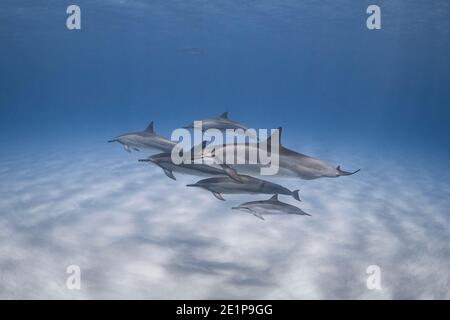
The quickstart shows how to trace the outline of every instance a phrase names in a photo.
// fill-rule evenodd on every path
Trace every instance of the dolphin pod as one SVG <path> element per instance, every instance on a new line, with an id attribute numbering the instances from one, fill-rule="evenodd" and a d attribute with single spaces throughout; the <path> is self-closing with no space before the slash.
<path id="1" fill-rule="evenodd" d="M 187 187 L 198 187 L 210 191 L 214 196 L 220 200 L 225 200 L 222 196 L 222 194 L 278 194 L 291 195 L 295 200 L 301 201 L 298 194 L 299 190 L 290 191 L 290 190 L 278 184 L 256 178 L 246 175 L 240 175 L 241 181 L 240 183 L 228 176 L 223 176 L 210 178 L 201 180 L 193 184 L 188 184 Z"/>
<path id="2" fill-rule="evenodd" d="M 139 148 L 148 149 L 156 149 L 161 151 L 170 152 L 176 143 L 161 136 L 157 135 L 154 131 L 154 122 L 152 121 L 143 132 L 139 132 L 125 133 L 107 142 L 117 142 L 122 144 L 126 152 L 131 152 L 131 148 L 136 151 L 140 151 Z"/>
<path id="3" fill-rule="evenodd" d="M 231 209 L 249 212 L 264 221 L 263 215 L 291 214 L 311 216 L 297 207 L 278 200 L 278 195 L 288 195 L 301 202 L 298 189 L 293 191 L 278 184 L 250 176 L 258 174 L 263 165 L 258 163 L 250 164 L 244 159 L 236 159 L 238 164 L 227 164 L 226 159 L 227 154 L 247 155 L 251 152 L 258 152 L 261 147 L 261 143 L 257 138 L 255 142 L 215 145 L 211 148 L 206 148 L 207 141 L 203 141 L 200 154 L 192 154 L 192 159 L 208 158 L 214 161 L 207 163 L 187 163 L 175 164 L 172 160 L 171 153 L 176 143 L 159 135 L 154 132 L 154 125 L 152 121 L 144 131 L 123 134 L 107 142 L 119 142 L 126 151 L 145 149 L 156 149 L 163 152 L 138 161 L 151 163 L 161 168 L 168 178 L 176 180 L 174 172 L 197 176 L 205 176 L 210 177 L 186 186 L 200 188 L 209 191 L 218 199 L 225 200 L 221 194 L 274 194 L 269 200 L 245 202 Z M 281 127 L 279 127 L 279 170 L 275 177 L 295 177 L 306 180 L 310 180 L 325 177 L 333 178 L 352 175 L 361 170 L 350 172 L 342 170 L 340 166 L 335 167 L 321 160 L 284 147 L 281 143 Z M 247 130 L 247 127 L 228 118 L 228 113 L 224 112 L 219 117 L 202 120 L 202 130 L 215 129 L 222 131 L 229 129 L 238 129 Z M 273 135 L 267 139 L 264 145 L 270 147 Z M 194 127 L 194 122 L 183 128 L 189 129 Z M 272 153 L 269 147 L 268 154 Z"/>
<path id="4" fill-rule="evenodd" d="M 282 202 L 278 200 L 278 195 L 276 194 L 267 200 L 246 202 L 241 204 L 236 207 L 231 207 L 234 209 L 248 212 L 261 219 L 264 220 L 263 215 L 270 215 L 287 214 L 302 215 L 311 216 L 299 208 L 295 206 Z"/>

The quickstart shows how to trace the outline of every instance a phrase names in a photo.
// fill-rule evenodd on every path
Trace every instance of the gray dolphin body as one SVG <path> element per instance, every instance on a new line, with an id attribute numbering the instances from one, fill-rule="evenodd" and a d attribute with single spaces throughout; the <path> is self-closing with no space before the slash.
<path id="1" fill-rule="evenodd" d="M 291 191 L 288 189 L 278 184 L 256 178 L 246 175 L 240 175 L 240 182 L 238 182 L 228 176 L 214 177 L 201 180 L 193 184 L 186 185 L 189 187 L 199 187 L 209 191 L 217 198 L 220 200 L 225 200 L 222 196 L 222 194 L 281 194 L 293 196 L 296 200 L 301 201 L 298 194 L 298 190 Z"/>
<path id="2" fill-rule="evenodd" d="M 273 215 L 286 214 L 303 215 L 312 216 L 299 208 L 283 202 L 279 201 L 277 195 L 275 195 L 267 200 L 259 201 L 255 201 L 243 203 L 236 207 L 231 207 L 234 209 L 243 211 L 248 212 L 261 219 L 264 220 L 263 215 Z"/>
<path id="3" fill-rule="evenodd" d="M 223 131 L 227 129 L 240 129 L 244 130 L 244 131 L 248 129 L 247 127 L 240 123 L 232 120 L 228 118 L 228 112 L 225 112 L 218 117 L 201 120 L 202 122 L 202 130 L 205 131 L 209 129 L 217 129 L 221 131 Z M 191 129 L 194 128 L 194 124 L 193 122 L 183 128 L 187 129 Z"/>
<path id="4" fill-rule="evenodd" d="M 170 152 L 176 143 L 161 136 L 156 134 L 154 130 L 153 120 L 144 131 L 140 132 L 136 132 L 123 134 L 107 142 L 117 142 L 123 145 L 124 149 L 128 152 L 131 152 L 131 148 L 139 152 L 139 148 L 150 149 L 156 149 L 161 151 Z"/>
<path id="5" fill-rule="evenodd" d="M 323 177 L 335 178 L 341 176 L 346 176 L 351 175 L 359 171 L 359 169 L 353 172 L 349 172 L 341 170 L 340 166 L 334 167 L 323 161 L 297 152 L 284 147 L 281 143 L 281 126 L 279 129 L 279 168 L 277 176 L 296 177 L 307 180 L 315 179 Z M 213 151 L 208 154 L 203 153 L 200 157 L 207 158 L 212 158 L 216 163 L 223 164 L 224 169 L 230 177 L 239 182 L 239 175 L 237 172 L 249 174 L 259 174 L 260 169 L 263 165 L 258 163 L 249 165 L 248 160 L 250 152 L 258 153 L 260 149 L 260 142 L 255 143 L 249 143 L 227 144 L 215 147 Z M 228 155 L 236 155 L 236 162 L 242 164 L 234 165 L 232 164 L 228 165 L 226 159 Z M 272 136 L 267 139 L 267 146 L 270 148 Z M 270 150 L 262 150 L 263 153 L 271 154 Z"/>
<path id="6" fill-rule="evenodd" d="M 162 168 L 167 177 L 176 180 L 176 178 L 173 173 L 174 171 L 176 172 L 193 175 L 199 176 L 203 176 L 222 175 L 226 174 L 223 169 L 219 166 L 204 164 L 186 164 L 182 163 L 178 165 L 173 163 L 171 157 L 171 153 L 161 153 L 151 156 L 146 159 L 141 159 L 138 161 L 146 162 L 150 162 Z"/>

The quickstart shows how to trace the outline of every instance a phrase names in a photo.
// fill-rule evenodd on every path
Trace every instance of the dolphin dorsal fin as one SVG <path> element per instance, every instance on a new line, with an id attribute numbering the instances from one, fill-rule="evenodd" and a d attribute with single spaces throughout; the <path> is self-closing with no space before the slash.
<path id="1" fill-rule="evenodd" d="M 279 135 L 278 140 L 279 138 L 279 146 L 281 146 L 281 140 L 282 128 L 281 126 L 277 128 Z M 266 142 L 269 147 L 271 145 L 271 141 L 274 134 L 273 132 L 272 135 L 267 138 Z"/>
<path id="2" fill-rule="evenodd" d="M 269 200 L 270 201 L 278 201 L 278 194 L 276 194 L 272 196 Z"/>
<path id="3" fill-rule="evenodd" d="M 225 112 L 223 113 L 219 116 L 219 118 L 228 119 L 228 112 Z"/>
<path id="4" fill-rule="evenodd" d="M 152 121 L 147 127 L 145 130 L 145 132 L 154 133 L 154 122 Z"/>

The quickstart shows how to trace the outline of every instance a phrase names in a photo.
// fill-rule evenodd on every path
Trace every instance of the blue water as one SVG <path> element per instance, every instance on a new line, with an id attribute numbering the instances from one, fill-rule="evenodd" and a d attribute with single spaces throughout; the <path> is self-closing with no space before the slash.
<path id="1" fill-rule="evenodd" d="M 151 120 L 155 121 L 156 132 L 169 137 L 172 130 L 195 120 L 215 116 L 227 110 L 231 118 L 254 128 L 283 128 L 282 143 L 301 152 L 317 156 L 350 171 L 362 167 L 361 175 L 332 181 L 344 196 L 352 197 L 353 210 L 341 210 L 358 216 L 378 204 L 375 214 L 405 214 L 404 222 L 414 215 L 442 214 L 437 222 L 422 232 L 444 247 L 429 254 L 443 265 L 449 261 L 450 251 L 441 241 L 450 235 L 438 227 L 449 224 L 448 209 L 450 138 L 450 4 L 447 0 L 369 1 L 181 0 L 177 1 L 111 0 L 74 0 L 81 8 L 82 30 L 66 30 L 66 9 L 70 2 L 56 0 L 36 1 L 1 0 L 0 5 L 0 141 L 2 164 L 2 191 L 12 197 L 0 204 L 4 216 L 14 213 L 15 218 L 39 210 L 33 199 L 43 199 L 48 214 L 71 206 L 72 189 L 68 186 L 61 198 L 32 195 L 41 180 L 46 181 L 46 171 L 55 175 L 47 187 L 58 185 L 76 171 L 81 171 L 72 181 L 81 193 L 94 182 L 87 178 L 98 172 L 107 175 L 113 158 L 135 175 L 138 156 L 125 154 L 119 147 L 105 142 L 120 133 L 144 129 Z M 370 3 L 381 6 L 382 30 L 368 30 L 366 26 L 366 8 Z M 420 195 L 428 207 L 394 205 L 386 197 L 398 195 L 414 199 L 413 193 Z M 421 283 L 430 283 L 429 294 L 421 297 L 447 297 L 444 289 L 443 281 L 434 282 L 425 277 Z M 102 211 L 101 196 L 76 209 L 82 213 Z M 405 289 L 384 297 L 419 297 Z M 334 294 L 316 295 L 312 297 L 347 297 L 336 284 Z M 331 182 L 312 182 L 311 188 L 329 188 Z M 404 253 L 411 239 L 404 239 L 396 254 Z M 107 185 L 121 184 L 126 176 L 118 175 Z M 325 208 L 321 198 L 308 203 L 318 203 L 309 210 Z M 357 185 L 355 193 L 344 195 L 353 181 Z M 26 222 L 8 218 L 9 227 Z M 9 297 L 15 289 L 11 286 L 1 295 Z M 299 297 L 285 292 L 274 297 Z M 243 297 L 232 293 L 213 297 Z M 18 291 L 17 297 L 36 296 Z M 99 170 L 91 169 L 91 165 L 106 166 Z M 122 203 L 134 198 L 127 194 Z M 176 212 L 176 208 L 169 206 L 167 212 Z M 439 188 L 433 191 L 433 183 L 439 183 Z M 95 295 L 86 297 L 103 297 L 97 290 Z M 70 174 L 63 166 L 70 163 Z M 75 203 L 89 196 L 80 195 Z M 137 199 L 135 208 L 143 209 Z M 308 196 L 308 186 L 302 187 Z M 352 297 L 362 297 L 357 291 Z"/>
<path id="2" fill-rule="evenodd" d="M 167 135 L 175 128 L 193 120 L 219 114 L 228 109 L 231 117 L 253 127 L 274 128 L 283 125 L 286 139 L 294 141 L 318 141 L 329 146 L 350 143 L 357 148 L 393 148 L 407 149 L 414 153 L 439 153 L 448 156 L 450 129 L 450 67 L 449 6 L 447 1 L 378 1 L 382 11 L 382 30 L 369 31 L 366 27 L 366 8 L 370 1 L 322 1 L 319 5 L 312 1 L 78 1 L 82 14 L 82 31 L 68 31 L 65 26 L 67 3 L 59 1 L 1 1 L 0 119 L 1 141 L 5 147 L 73 143 L 81 145 L 95 140 L 100 141 L 127 130 L 144 128 L 150 120 L 154 120 L 158 131 Z"/>

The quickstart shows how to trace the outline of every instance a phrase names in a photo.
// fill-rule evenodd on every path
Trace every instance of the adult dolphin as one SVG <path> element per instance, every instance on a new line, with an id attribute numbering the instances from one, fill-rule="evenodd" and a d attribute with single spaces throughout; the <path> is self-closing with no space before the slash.
<path id="1" fill-rule="evenodd" d="M 259 152 L 267 153 L 271 157 L 271 151 L 272 135 L 263 144 L 268 148 L 262 147 L 262 142 L 250 143 L 226 144 L 205 149 L 201 154 L 194 154 L 193 157 L 211 158 L 218 164 L 222 165 L 227 174 L 236 181 L 240 181 L 238 172 L 250 174 L 254 174 L 260 171 L 261 167 L 267 166 L 260 163 L 259 156 L 257 162 L 253 164 L 248 162 L 249 154 L 255 154 L 259 155 Z M 333 178 L 351 175 L 357 173 L 360 169 L 353 172 L 343 171 L 340 166 L 334 167 L 319 159 L 302 154 L 284 147 L 281 143 L 281 134 L 282 128 L 278 127 L 279 161 L 279 168 L 277 176 L 294 177 L 298 177 L 302 179 L 309 180 L 325 177 Z M 227 162 L 227 156 L 231 155 L 234 163 L 239 163 L 236 165 Z"/>
<path id="2" fill-rule="evenodd" d="M 236 121 L 232 120 L 228 118 L 228 112 L 223 113 L 217 117 L 204 119 L 198 121 L 202 121 L 202 130 L 205 131 L 209 129 L 217 129 L 221 131 L 225 131 L 227 129 L 234 129 L 232 130 L 240 129 L 244 130 L 244 131 L 248 129 L 246 126 Z M 182 128 L 189 129 L 193 129 L 194 127 L 194 121 L 186 126 Z M 254 136 L 252 135 L 250 134 L 250 136 Z"/>
<path id="3" fill-rule="evenodd" d="M 131 149 L 138 151 L 140 151 L 139 148 L 152 149 L 156 149 L 161 151 L 170 152 L 176 143 L 161 136 L 156 134 L 154 131 L 154 122 L 152 121 L 143 132 L 138 132 L 126 133 L 119 136 L 107 142 L 117 142 L 123 145 L 123 147 L 127 152 L 131 152 Z"/>
<path id="4" fill-rule="evenodd" d="M 289 195 L 295 198 L 296 200 L 301 201 L 299 197 L 299 190 L 292 191 L 278 184 L 256 178 L 246 175 L 240 175 L 240 183 L 228 176 L 213 177 L 201 180 L 193 184 L 188 184 L 187 187 L 198 187 L 210 191 L 217 199 L 225 201 L 222 194 L 280 194 Z"/>
<path id="5" fill-rule="evenodd" d="M 263 215 L 271 215 L 288 214 L 301 215 L 312 216 L 299 208 L 295 206 L 282 202 L 278 200 L 278 195 L 275 195 L 270 198 L 271 199 L 259 201 L 253 201 L 240 204 L 236 207 L 232 207 L 232 209 L 244 211 L 248 212 L 261 219 L 264 220 Z"/>
<path id="6" fill-rule="evenodd" d="M 160 153 L 151 156 L 145 159 L 139 159 L 139 161 L 144 162 L 150 162 L 158 166 L 163 170 L 167 177 L 176 180 L 176 178 L 173 173 L 174 171 L 180 173 L 193 175 L 200 176 L 225 175 L 226 174 L 220 166 L 204 164 L 186 164 L 182 163 L 177 165 L 172 162 L 171 153 Z"/>

